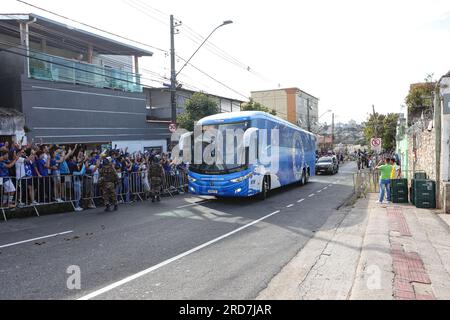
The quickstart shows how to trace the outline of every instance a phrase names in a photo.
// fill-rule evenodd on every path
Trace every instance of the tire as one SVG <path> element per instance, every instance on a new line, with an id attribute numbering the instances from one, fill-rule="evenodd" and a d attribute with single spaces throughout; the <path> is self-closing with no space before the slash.
<path id="1" fill-rule="evenodd" d="M 261 191 L 258 195 L 258 199 L 262 201 L 267 199 L 269 190 L 269 185 L 268 178 L 266 177 L 264 177 L 262 186 L 262 190 Z"/>
<path id="2" fill-rule="evenodd" d="M 305 183 L 305 186 L 309 181 L 310 175 L 306 169 Z"/>

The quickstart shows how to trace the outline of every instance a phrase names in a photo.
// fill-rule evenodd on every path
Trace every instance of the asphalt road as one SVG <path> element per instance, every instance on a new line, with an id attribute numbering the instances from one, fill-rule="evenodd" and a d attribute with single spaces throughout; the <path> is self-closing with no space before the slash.
<path id="1" fill-rule="evenodd" d="M 265 202 L 252 199 L 235 200 L 220 200 L 181 195 L 170 199 L 166 198 L 160 203 L 144 202 L 121 206 L 118 212 L 104 213 L 102 208 L 76 213 L 70 213 L 15 220 L 0 224 L 0 299 L 254 299 L 268 283 L 302 248 L 332 213 L 350 197 L 353 190 L 352 175 L 356 166 L 353 162 L 342 165 L 339 174 L 332 176 L 316 176 L 305 186 L 292 186 L 273 192 Z M 76 284 L 67 272 L 70 265 L 80 272 L 80 289 L 69 289 L 66 282 Z"/>

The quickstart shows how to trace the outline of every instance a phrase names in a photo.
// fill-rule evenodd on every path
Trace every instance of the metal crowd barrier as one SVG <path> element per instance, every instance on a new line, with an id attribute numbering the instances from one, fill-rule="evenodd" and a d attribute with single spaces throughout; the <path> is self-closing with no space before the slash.
<path id="1" fill-rule="evenodd" d="M 8 177 L 0 178 L 0 210 L 5 221 L 7 220 L 5 211 L 17 208 L 33 208 L 37 216 L 39 216 L 39 207 L 63 203 L 70 203 L 74 209 L 78 207 L 94 208 L 101 203 L 102 197 L 100 187 L 98 184 L 99 174 L 81 176 L 73 175 L 64 175 L 41 177 L 27 177 L 19 179 Z M 123 173 L 119 175 L 119 181 L 115 188 L 119 203 L 129 203 L 132 201 L 143 201 L 147 199 L 151 191 L 151 180 L 147 171 L 137 171 L 139 172 Z M 186 192 L 188 183 L 187 174 L 186 170 L 173 170 L 164 173 L 161 194 L 171 196 Z"/>
<path id="2" fill-rule="evenodd" d="M 353 179 L 354 191 L 358 197 L 360 197 L 368 193 L 378 193 L 380 190 L 379 181 L 380 183 L 380 174 L 379 170 L 371 169 L 363 169 L 365 170 L 360 170 L 356 173 L 353 174 Z M 425 172 L 421 170 L 414 171 L 408 170 L 401 172 L 401 176 L 400 178 L 404 179 L 408 179 L 409 183 L 414 176 L 414 173 L 419 172 Z"/>

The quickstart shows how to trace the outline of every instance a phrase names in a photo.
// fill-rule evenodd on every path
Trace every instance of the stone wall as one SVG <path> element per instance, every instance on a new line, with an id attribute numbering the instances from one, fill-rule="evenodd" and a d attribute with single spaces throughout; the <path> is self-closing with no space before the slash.
<path id="1" fill-rule="evenodd" d="M 435 151 L 436 146 L 435 137 L 435 129 L 433 128 L 430 132 L 426 129 L 420 129 L 414 130 L 414 133 L 408 134 L 408 169 L 411 174 L 414 171 L 426 171 L 428 179 L 436 180 L 436 155 Z"/>

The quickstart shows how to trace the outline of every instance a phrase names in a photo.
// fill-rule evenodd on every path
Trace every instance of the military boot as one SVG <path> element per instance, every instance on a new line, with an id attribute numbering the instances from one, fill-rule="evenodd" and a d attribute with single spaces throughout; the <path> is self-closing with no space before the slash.
<path id="1" fill-rule="evenodd" d="M 158 195 L 156 198 L 156 199 L 159 203 L 161 200 L 160 196 Z"/>
<path id="2" fill-rule="evenodd" d="M 115 204 L 114 207 L 114 211 L 117 211 L 118 209 L 118 204 Z"/>
<path id="3" fill-rule="evenodd" d="M 107 212 L 111 211 L 110 210 L 110 205 L 108 204 L 105 209 L 104 211 Z"/>

